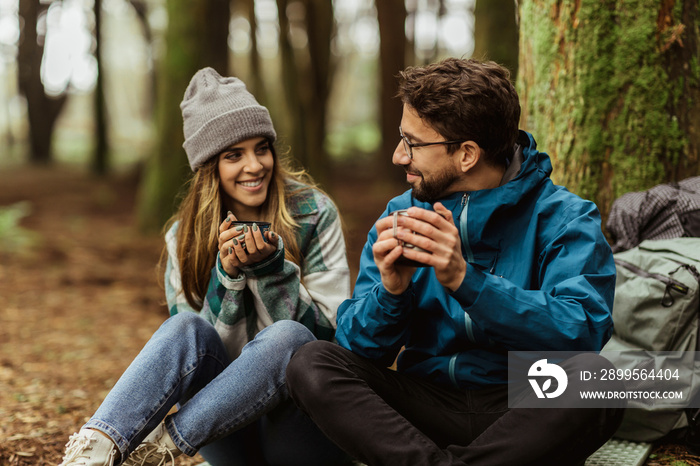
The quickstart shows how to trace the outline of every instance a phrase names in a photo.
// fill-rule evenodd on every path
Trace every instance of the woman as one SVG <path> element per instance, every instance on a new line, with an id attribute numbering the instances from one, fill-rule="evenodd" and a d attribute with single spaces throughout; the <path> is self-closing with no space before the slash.
<path id="1" fill-rule="evenodd" d="M 184 145 L 194 176 L 166 235 L 165 290 L 171 317 L 160 327 L 116 384 L 92 418 L 69 440 L 62 465 L 160 465 L 182 453 L 192 456 L 199 451 L 212 465 L 261 464 L 343 464 L 348 460 L 289 399 L 284 379 L 288 361 L 299 346 L 316 338 L 333 339 L 336 308 L 349 294 L 349 275 L 340 220 L 332 201 L 312 185 L 303 172 L 292 172 L 276 154 L 272 144 L 277 137 L 267 109 L 259 105 L 239 79 L 219 76 L 211 67 L 196 72 L 181 103 L 185 137 Z M 254 223 L 233 226 L 237 219 Z M 270 222 L 269 231 L 262 231 L 262 222 Z"/>

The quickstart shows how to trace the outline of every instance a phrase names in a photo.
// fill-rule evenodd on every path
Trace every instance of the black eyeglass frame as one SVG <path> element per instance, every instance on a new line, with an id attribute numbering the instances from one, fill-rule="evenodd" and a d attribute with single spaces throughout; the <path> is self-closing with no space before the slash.
<path id="1" fill-rule="evenodd" d="M 451 144 L 456 144 L 465 142 L 466 140 L 439 141 L 437 142 L 411 143 L 406 137 L 403 133 L 400 125 L 399 130 L 400 136 L 403 142 L 405 151 L 409 159 L 413 160 L 413 147 L 422 147 L 434 145 Z"/>

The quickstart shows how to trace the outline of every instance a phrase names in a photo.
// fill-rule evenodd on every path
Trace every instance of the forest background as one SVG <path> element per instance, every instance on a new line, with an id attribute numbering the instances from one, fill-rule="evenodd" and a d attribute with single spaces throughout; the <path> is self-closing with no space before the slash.
<path id="1" fill-rule="evenodd" d="M 204 65 L 243 79 L 259 101 L 270 109 L 281 143 L 336 199 L 345 222 L 350 265 L 354 276 L 365 235 L 390 198 L 406 189 L 402 171 L 391 165 L 402 107 L 395 97 L 397 72 L 409 65 L 430 63 L 447 56 L 490 58 L 510 68 L 523 106 L 521 125 L 553 159 L 555 181 L 597 203 L 605 219 L 615 198 L 625 193 L 700 174 L 700 64 L 699 59 L 700 9 L 697 0 L 288 0 L 0 0 L 0 420 L 0 464 L 56 464 L 69 434 L 79 428 L 167 314 L 155 270 L 162 246 L 161 230 L 190 171 L 182 147 L 182 125 L 179 104 L 190 77 Z"/>

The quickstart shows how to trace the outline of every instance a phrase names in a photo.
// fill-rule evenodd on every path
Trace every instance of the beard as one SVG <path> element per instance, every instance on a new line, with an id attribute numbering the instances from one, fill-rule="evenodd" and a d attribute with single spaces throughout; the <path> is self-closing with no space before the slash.
<path id="1" fill-rule="evenodd" d="M 421 179 L 417 186 L 412 184 L 412 196 L 422 202 L 433 203 L 443 197 L 458 177 L 457 173 L 453 170 L 446 168 L 428 179 L 419 171 L 410 171 L 406 169 L 408 173 L 419 175 Z"/>

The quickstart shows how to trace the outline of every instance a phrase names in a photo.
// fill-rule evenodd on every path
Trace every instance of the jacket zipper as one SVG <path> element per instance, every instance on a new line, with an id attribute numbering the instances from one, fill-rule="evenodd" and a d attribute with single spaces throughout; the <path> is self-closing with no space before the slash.
<path id="1" fill-rule="evenodd" d="M 462 210 L 460 220 L 460 234 L 463 241 L 468 262 L 473 262 L 474 260 L 473 253 L 469 244 L 467 224 L 468 214 L 469 193 L 464 193 L 461 202 Z M 475 342 L 472 319 L 465 311 L 464 315 L 465 321 L 465 329 L 468 337 L 471 342 Z"/>
<path id="2" fill-rule="evenodd" d="M 474 254 L 469 243 L 469 231 L 467 227 L 467 222 L 469 214 L 469 193 L 464 193 L 462 196 L 462 213 L 459 220 L 460 228 L 460 233 L 464 247 L 464 251 L 467 256 L 467 262 L 474 262 Z M 476 343 L 476 339 L 474 337 L 474 325 L 471 318 L 465 311 L 464 316 L 464 329 L 467 333 L 467 337 L 472 343 Z M 455 385 L 457 385 L 457 380 L 456 375 L 454 372 L 458 354 L 455 354 L 450 361 L 450 377 Z"/>
<path id="3" fill-rule="evenodd" d="M 456 360 L 459 354 L 460 353 L 455 353 L 451 358 L 449 362 L 449 366 L 448 370 L 449 372 L 449 376 L 451 381 L 455 387 L 459 388 L 459 386 L 456 379 L 455 368 L 456 364 Z"/>
<path id="4" fill-rule="evenodd" d="M 461 200 L 461 205 L 462 209 L 460 219 L 460 234 L 467 260 L 467 262 L 474 262 L 474 257 L 469 243 L 468 234 L 468 228 L 467 224 L 468 216 L 468 206 L 470 197 L 468 193 L 464 193 Z M 467 312 L 463 312 L 465 329 L 466 334 L 469 341 L 475 344 L 475 339 L 473 329 L 473 321 Z M 456 375 L 456 367 L 457 359 L 460 353 L 456 353 L 451 358 L 449 364 L 449 376 L 452 383 L 459 388 Z"/>
<path id="5" fill-rule="evenodd" d="M 456 365 L 457 359 L 460 353 L 456 353 L 450 358 L 448 371 L 450 379 L 455 387 L 459 388 L 459 385 L 457 381 L 456 369 Z M 470 342 L 475 343 L 475 338 L 473 332 L 473 327 L 472 320 L 468 314 L 465 312 L 463 313 L 465 320 L 465 327 L 468 339 Z"/>
<path id="6" fill-rule="evenodd" d="M 664 307 L 669 307 L 673 305 L 675 300 L 669 291 L 673 290 L 684 295 L 687 295 L 689 291 L 688 287 L 682 283 L 670 277 L 660 274 L 649 272 L 637 266 L 616 257 L 614 260 L 616 264 L 627 269 L 636 275 L 645 278 L 649 278 L 657 280 L 666 285 L 665 291 L 660 304 Z"/>
<path id="7" fill-rule="evenodd" d="M 468 218 L 468 210 L 469 198 L 470 198 L 468 193 L 464 193 L 461 203 L 462 209 L 460 220 L 460 232 L 468 262 L 473 262 L 474 260 L 473 253 L 469 243 L 467 222 Z"/>

